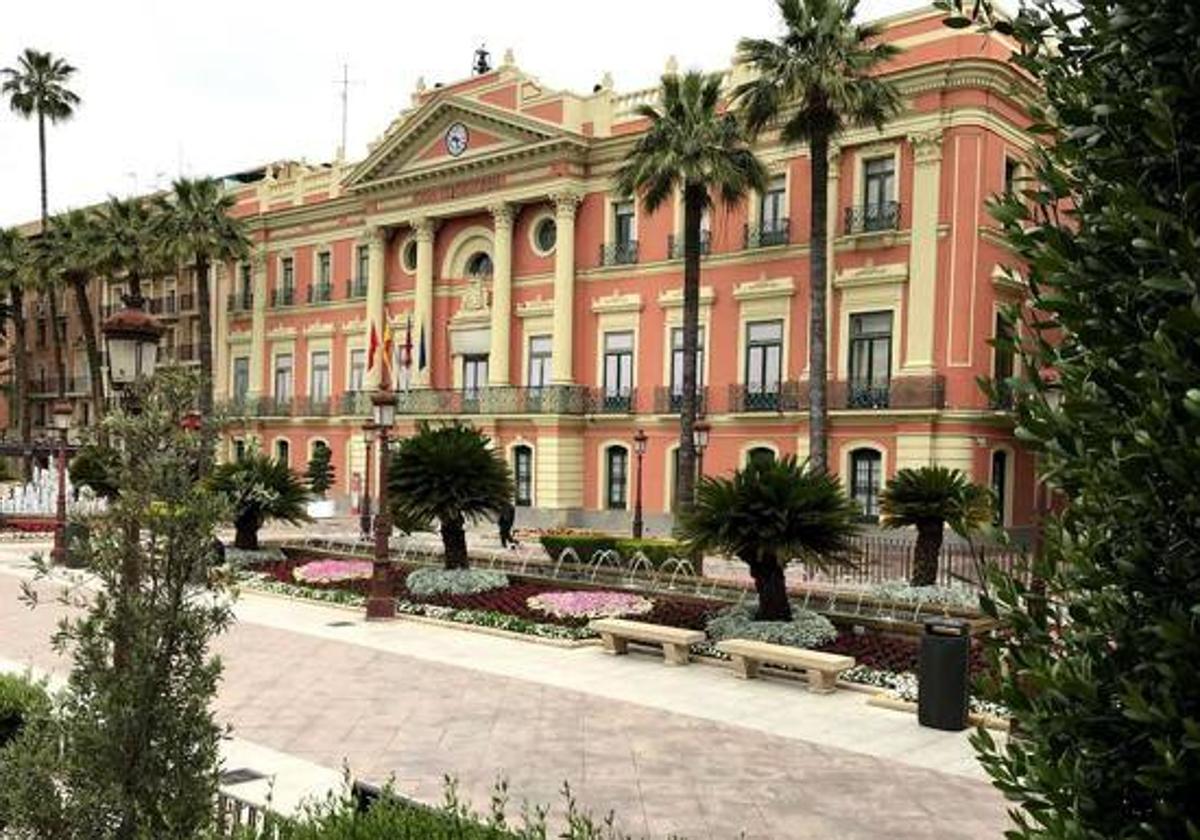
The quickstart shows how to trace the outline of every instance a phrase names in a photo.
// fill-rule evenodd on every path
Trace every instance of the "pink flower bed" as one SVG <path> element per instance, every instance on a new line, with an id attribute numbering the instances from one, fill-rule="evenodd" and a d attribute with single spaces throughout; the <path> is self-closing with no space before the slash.
<path id="1" fill-rule="evenodd" d="M 319 560 L 307 563 L 297 567 L 292 571 L 293 578 L 298 582 L 314 584 L 327 584 L 345 581 L 370 579 L 373 569 L 373 564 L 368 561 Z"/>
<path id="2" fill-rule="evenodd" d="M 559 618 L 599 618 L 646 614 L 652 611 L 654 604 L 650 599 L 635 594 L 611 591 L 574 590 L 545 592 L 527 599 L 527 606 L 535 611 Z"/>

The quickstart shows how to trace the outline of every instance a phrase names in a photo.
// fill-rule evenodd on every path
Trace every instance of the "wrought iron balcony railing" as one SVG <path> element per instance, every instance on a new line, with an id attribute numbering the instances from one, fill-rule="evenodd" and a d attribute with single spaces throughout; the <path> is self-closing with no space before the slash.
<path id="1" fill-rule="evenodd" d="M 844 223 L 844 231 L 846 235 L 897 230 L 899 226 L 900 214 L 900 203 L 893 200 L 881 203 L 854 206 L 845 208 Z"/>
<path id="2" fill-rule="evenodd" d="M 272 308 L 275 308 L 294 305 L 295 301 L 295 291 L 294 287 L 288 286 L 277 288 L 272 290 L 271 303 Z"/>
<path id="3" fill-rule="evenodd" d="M 680 388 L 660 386 L 655 389 L 654 412 L 660 414 L 678 414 L 682 409 L 682 400 L 683 394 Z M 708 390 L 705 386 L 697 389 L 697 415 L 703 415 L 708 412 L 709 405 Z"/>
<path id="4" fill-rule="evenodd" d="M 760 222 L 753 225 L 746 225 L 744 229 L 744 244 L 747 249 L 785 245 L 790 242 L 790 218 L 781 218 L 773 221 Z"/>
<path id="5" fill-rule="evenodd" d="M 637 407 L 637 390 L 633 388 L 627 388 L 618 390 L 605 388 L 593 388 L 588 391 L 589 396 L 587 414 L 625 414 L 636 413 Z"/>
<path id="6" fill-rule="evenodd" d="M 734 412 L 774 412 L 797 411 L 807 407 L 806 393 L 799 382 L 789 381 L 772 385 L 750 386 L 739 384 L 729 386 L 729 396 L 730 410 Z"/>
<path id="7" fill-rule="evenodd" d="M 346 285 L 347 289 L 346 294 L 347 299 L 366 298 L 368 283 L 367 278 L 356 278 L 347 281 Z"/>
<path id="8" fill-rule="evenodd" d="M 893 378 L 885 382 L 873 381 L 830 381 L 828 393 L 828 404 L 831 409 L 866 410 L 889 409 L 933 409 L 945 407 L 944 376 L 905 377 Z"/>
<path id="9" fill-rule="evenodd" d="M 300 417 L 326 417 L 332 414 L 333 403 L 329 397 L 311 397 L 297 398 L 293 401 L 293 416 Z"/>
<path id="10" fill-rule="evenodd" d="M 638 260 L 638 244 L 636 240 L 628 240 L 630 241 L 602 244 L 600 250 L 600 262 L 602 266 L 624 265 L 635 264 Z"/>
<path id="11" fill-rule="evenodd" d="M 251 311 L 253 307 L 253 294 L 248 294 L 244 295 L 230 294 L 227 299 L 227 308 L 230 313 L 246 313 Z"/>
<path id="12" fill-rule="evenodd" d="M 669 259 L 682 259 L 684 256 L 684 237 L 671 234 L 668 237 L 668 251 Z M 700 253 L 702 257 L 710 256 L 711 251 L 711 232 L 706 230 L 702 230 L 700 238 Z"/>
<path id="13" fill-rule="evenodd" d="M 307 301 L 309 304 L 330 302 L 332 299 L 332 283 L 318 283 L 316 284 L 310 284 L 307 289 Z"/>

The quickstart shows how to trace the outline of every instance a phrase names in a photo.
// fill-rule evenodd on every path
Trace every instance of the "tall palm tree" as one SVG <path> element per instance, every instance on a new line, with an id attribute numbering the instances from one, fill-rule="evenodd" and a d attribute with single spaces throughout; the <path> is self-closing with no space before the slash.
<path id="1" fill-rule="evenodd" d="M 761 190 L 766 182 L 766 171 L 750 148 L 738 119 L 722 109 L 721 75 L 691 71 L 683 75 L 667 74 L 661 80 L 660 105 L 642 104 L 637 112 L 651 124 L 631 149 L 618 174 L 618 189 L 625 195 L 640 195 L 647 212 L 653 212 L 678 190 L 682 193 L 684 212 L 683 359 L 677 492 L 679 509 L 686 510 L 693 503 L 695 482 L 695 454 L 693 432 L 697 414 L 697 372 L 702 214 L 716 194 L 727 205 L 735 204 L 751 190 Z"/>
<path id="2" fill-rule="evenodd" d="M 125 199 L 111 197 L 98 212 L 96 218 L 97 242 L 97 267 L 111 279 L 124 277 L 128 283 L 128 300 L 142 301 L 142 280 L 151 277 L 163 268 L 164 257 L 155 240 L 155 217 L 150 206 L 137 198 Z"/>
<path id="3" fill-rule="evenodd" d="M 206 178 L 197 180 L 181 179 L 174 182 L 172 195 L 161 199 L 158 230 L 160 239 L 173 263 L 190 265 L 194 272 L 199 319 L 199 359 L 202 378 L 199 410 L 206 416 L 212 413 L 213 397 L 212 309 L 208 273 L 213 261 L 226 262 L 243 258 L 249 252 L 250 242 L 243 222 L 229 215 L 235 203 L 233 197 L 224 191 L 215 179 Z"/>
<path id="4" fill-rule="evenodd" d="M 71 210 L 52 219 L 46 240 L 50 248 L 49 258 L 51 267 L 73 291 L 86 351 L 92 400 L 97 421 L 102 416 L 104 408 L 104 387 L 102 375 L 102 361 L 96 322 L 89 293 L 89 287 L 93 277 L 97 276 L 99 259 L 99 230 L 94 218 L 79 210 Z"/>
<path id="5" fill-rule="evenodd" d="M 756 621 L 791 621 L 792 615 L 786 587 L 785 568 L 793 558 L 802 557 L 823 567 L 849 564 L 852 537 L 856 532 L 857 507 L 845 494 L 839 481 L 823 470 L 817 470 L 789 455 L 781 459 L 756 459 L 730 477 L 701 478 L 694 507 L 683 513 L 679 533 L 696 553 L 716 550 L 739 558 L 748 565 L 759 599 Z"/>
<path id="6" fill-rule="evenodd" d="M 960 470 L 939 466 L 900 469 L 888 483 L 880 497 L 882 524 L 889 528 L 915 527 L 917 531 L 911 584 L 915 586 L 934 585 L 937 579 L 939 554 L 943 543 L 944 526 L 948 524 L 954 532 L 965 538 L 989 524 L 992 518 L 992 503 L 990 491 L 971 482 Z"/>
<path id="7" fill-rule="evenodd" d="M 783 143 L 809 142 L 811 165 L 809 278 L 810 292 L 810 455 L 814 468 L 828 469 L 826 308 L 828 223 L 827 208 L 828 155 L 831 142 L 847 127 L 867 125 L 881 126 L 887 117 L 899 110 L 900 98 L 894 86 L 869 74 L 900 51 L 896 47 L 878 41 L 879 26 L 853 24 L 858 0 L 776 0 L 787 31 L 779 40 L 743 38 L 738 47 L 739 60 L 757 72 L 757 77 L 738 86 L 734 96 L 750 131 L 756 134 L 778 123 Z"/>
<path id="8" fill-rule="evenodd" d="M 24 310 L 24 289 L 29 280 L 31 261 L 29 241 L 15 228 L 0 228 L 0 290 L 7 299 L 8 316 L 12 324 L 12 368 L 13 388 L 9 403 L 11 413 L 16 420 L 22 442 L 28 445 L 32 440 L 32 414 L 29 404 L 29 371 L 27 337 L 27 323 Z M 31 476 L 32 459 L 26 455 L 23 461 L 23 475 L 27 479 Z"/>
<path id="9" fill-rule="evenodd" d="M 17 66 L 0 69 L 4 81 L 0 85 L 0 95 L 7 97 L 12 111 L 26 119 L 37 116 L 39 145 L 41 233 L 45 236 L 48 226 L 48 207 L 46 121 L 56 124 L 70 119 L 81 99 L 67 85 L 77 69 L 49 52 L 26 49 L 18 59 Z M 56 289 L 48 287 L 48 270 L 43 262 L 39 268 L 39 287 L 44 294 L 48 292 L 54 360 L 60 398 L 65 392 L 66 374 L 64 356 L 65 335 L 60 327 Z"/>

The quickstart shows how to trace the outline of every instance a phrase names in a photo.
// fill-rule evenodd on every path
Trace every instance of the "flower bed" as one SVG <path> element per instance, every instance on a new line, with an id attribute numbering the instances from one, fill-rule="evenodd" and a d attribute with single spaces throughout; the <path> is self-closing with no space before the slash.
<path id="1" fill-rule="evenodd" d="M 460 569 L 448 570 L 430 567 L 424 567 L 412 571 L 405 580 L 405 586 L 414 596 L 423 597 L 441 595 L 462 595 L 477 594 L 506 587 L 510 584 L 507 575 L 501 572 L 477 569 Z"/>
<path id="2" fill-rule="evenodd" d="M 817 613 L 793 606 L 793 621 L 754 621 L 758 608 L 757 599 L 751 599 L 725 609 L 708 622 L 705 629 L 709 637 L 716 641 L 727 639 L 750 639 L 775 644 L 815 649 L 834 640 L 838 632 L 829 620 Z"/>
<path id="3" fill-rule="evenodd" d="M 315 560 L 296 567 L 292 571 L 292 576 L 297 582 L 312 584 L 329 584 L 352 580 L 363 580 L 370 579 L 374 565 L 368 561 L 340 560 Z"/>
<path id="4" fill-rule="evenodd" d="M 630 593 L 592 590 L 566 590 L 547 592 L 527 599 L 527 606 L 544 615 L 562 618 L 613 618 L 627 616 L 643 615 L 652 611 L 655 606 L 650 599 Z"/>

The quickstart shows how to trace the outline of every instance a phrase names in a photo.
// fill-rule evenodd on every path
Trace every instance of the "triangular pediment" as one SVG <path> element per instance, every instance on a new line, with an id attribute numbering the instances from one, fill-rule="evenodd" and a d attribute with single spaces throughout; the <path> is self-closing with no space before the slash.
<path id="1" fill-rule="evenodd" d="M 448 172 L 468 165 L 477 166 L 488 159 L 500 159 L 536 146 L 567 140 L 583 140 L 557 126 L 513 111 L 461 97 L 448 96 L 435 99 L 401 118 L 344 181 L 346 188 L 352 190 L 371 189 L 415 179 L 423 179 L 444 171 Z"/>

